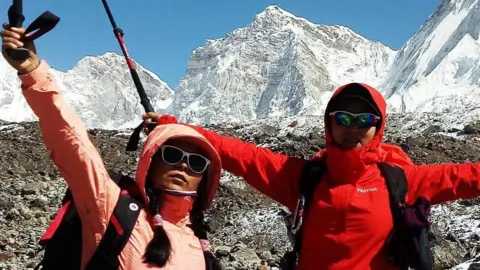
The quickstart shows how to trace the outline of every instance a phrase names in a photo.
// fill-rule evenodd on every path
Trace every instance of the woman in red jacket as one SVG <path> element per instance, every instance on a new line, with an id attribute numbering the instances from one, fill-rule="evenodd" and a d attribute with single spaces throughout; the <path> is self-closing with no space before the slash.
<path id="1" fill-rule="evenodd" d="M 383 247 L 385 240 L 393 226 L 388 193 L 384 179 L 376 165 L 379 162 L 387 162 L 402 167 L 407 177 L 408 191 L 406 197 L 407 205 L 412 203 L 421 195 L 434 204 L 462 198 L 466 199 L 480 196 L 480 164 L 464 164 L 414 165 L 408 157 L 399 147 L 382 143 L 386 117 L 386 102 L 378 91 L 365 84 L 352 83 L 341 87 L 335 92 L 326 108 L 325 117 L 326 148 L 317 155 L 322 156 L 326 153 L 326 161 L 328 172 L 315 190 L 308 214 L 304 222 L 303 237 L 298 270 L 314 269 L 376 269 L 381 270 L 396 269 L 386 258 Z M 198 127 L 193 127 L 208 139 L 219 152 L 224 169 L 235 175 L 243 177 L 250 185 L 293 211 L 299 196 L 299 180 L 301 172 L 307 161 L 271 151 L 237 139 L 219 135 Z M 176 118 L 166 115 L 146 114 L 144 120 L 154 119 L 160 124 L 176 122 Z"/>

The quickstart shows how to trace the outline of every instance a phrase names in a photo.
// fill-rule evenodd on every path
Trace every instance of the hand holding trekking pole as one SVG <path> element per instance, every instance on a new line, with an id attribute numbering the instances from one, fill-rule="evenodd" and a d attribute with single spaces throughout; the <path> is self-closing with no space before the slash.
<path id="1" fill-rule="evenodd" d="M 145 134 L 147 134 L 155 127 L 158 122 L 158 121 L 162 116 L 163 115 L 153 112 L 148 112 L 150 113 L 143 114 L 142 119 L 143 117 L 143 122 L 144 130 Z M 150 125 L 151 129 L 148 128 Z"/>
<path id="2" fill-rule="evenodd" d="M 144 125 L 146 125 L 152 122 L 158 122 L 158 121 L 162 116 L 162 114 L 160 114 L 153 112 L 148 112 L 150 113 L 143 114 L 142 118 L 143 118 Z"/>
<path id="3" fill-rule="evenodd" d="M 21 74 L 26 74 L 31 72 L 37 68 L 41 61 L 39 61 L 34 43 L 31 41 L 23 42 L 20 40 L 24 33 L 26 29 L 20 28 L 10 27 L 8 23 L 3 23 L 3 31 L 0 32 L 2 39 L 2 54 L 9 64 Z M 16 49 L 18 48 L 26 48 L 29 52 L 29 56 L 24 60 L 16 60 L 11 57 L 7 50 L 10 49 Z"/>

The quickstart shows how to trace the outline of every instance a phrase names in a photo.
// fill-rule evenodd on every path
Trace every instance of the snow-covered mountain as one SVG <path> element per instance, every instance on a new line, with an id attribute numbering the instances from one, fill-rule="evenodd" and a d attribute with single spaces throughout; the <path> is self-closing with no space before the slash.
<path id="1" fill-rule="evenodd" d="M 154 74 L 138 65 L 138 71 L 146 89 L 157 110 L 164 110 L 192 123 L 232 122 L 278 116 L 307 115 L 321 115 L 334 89 L 343 84 L 355 81 L 365 82 L 380 89 L 388 99 L 390 112 L 408 112 L 403 117 L 413 123 L 420 118 L 433 119 L 445 128 L 459 127 L 480 117 L 480 41 L 480 0 L 443 0 L 437 9 L 399 51 L 395 51 L 377 42 L 370 41 L 343 26 L 330 26 L 314 24 L 296 16 L 274 5 L 257 14 L 251 23 L 228 34 L 223 38 L 207 41 L 205 45 L 193 51 L 189 61 L 187 71 L 174 92 Z M 90 127 L 116 128 L 136 125 L 143 110 L 138 102 L 138 98 L 123 57 L 112 52 L 101 56 L 84 58 L 71 70 L 65 73 L 54 71 L 63 84 L 67 99 Z M 15 72 L 0 58 L 0 119 L 14 121 L 33 120 L 34 117 L 20 93 Z"/>
<path id="2" fill-rule="evenodd" d="M 243 120 L 275 116 L 296 115 L 321 115 L 333 89 L 343 84 L 353 81 L 365 82 L 377 88 L 388 98 L 389 112 L 400 112 L 409 117 L 413 123 L 420 119 L 433 119 L 445 129 L 462 126 L 480 118 L 480 0 L 442 0 L 437 9 L 399 51 L 393 51 L 379 43 L 367 40 L 345 27 L 316 25 L 295 16 L 276 6 L 271 6 L 256 16 L 252 23 L 229 34 L 224 38 L 208 41 L 206 45 L 194 51 L 190 60 L 187 74 L 175 90 L 176 98 L 169 109 L 183 120 L 196 123 Z"/>
<path id="3" fill-rule="evenodd" d="M 380 87 L 388 99 L 391 111 L 404 112 L 426 112 L 445 113 L 444 117 L 453 122 L 476 120 L 480 115 L 480 42 L 479 38 L 480 30 L 480 0 L 443 0 L 438 8 L 412 38 L 408 40 L 397 54 L 391 69 Z"/>
<path id="4" fill-rule="evenodd" d="M 130 72 L 123 56 L 113 53 L 107 53 L 100 56 L 83 58 L 77 65 L 67 72 L 62 72 L 52 69 L 53 73 L 61 84 L 62 90 L 68 102 L 80 116 L 88 127 L 117 128 L 138 124 L 143 110 L 139 102 L 138 94 L 131 78 Z M 6 62 L 4 58 L 0 56 L 0 119 L 10 121 L 28 121 L 37 119 L 26 103 L 19 87 L 20 83 L 15 71 Z M 153 106 L 159 110 L 167 107 L 173 99 L 173 92 L 166 83 L 162 81 L 159 77 L 136 63 L 136 69 Z"/>
<path id="5" fill-rule="evenodd" d="M 302 18 L 297 17 L 277 6 L 270 6 L 257 15 L 252 23 L 245 27 L 236 30 L 221 39 L 211 40 L 193 52 L 189 61 L 187 73 L 175 90 L 175 99 L 169 110 L 185 121 L 196 123 L 207 123 L 223 121 L 247 120 L 272 116 L 308 114 L 318 115 L 322 113 L 324 106 L 334 90 L 338 85 L 354 81 L 365 81 L 375 85 L 379 84 L 386 75 L 395 55 L 393 50 L 377 42 L 370 41 L 343 26 L 316 25 Z"/>

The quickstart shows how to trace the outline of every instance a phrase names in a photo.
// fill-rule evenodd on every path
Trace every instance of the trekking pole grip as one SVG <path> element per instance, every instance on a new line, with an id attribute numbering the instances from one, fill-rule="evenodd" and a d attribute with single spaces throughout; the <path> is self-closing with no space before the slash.
<path id="1" fill-rule="evenodd" d="M 22 0 L 14 0 L 11 6 L 9 7 L 8 12 L 9 25 L 12 27 L 21 28 L 25 19 L 24 15 L 23 14 L 23 5 Z M 10 57 L 18 61 L 23 61 L 27 59 L 30 55 L 30 53 L 27 49 L 23 48 L 18 48 L 16 49 L 8 49 L 6 50 Z"/>

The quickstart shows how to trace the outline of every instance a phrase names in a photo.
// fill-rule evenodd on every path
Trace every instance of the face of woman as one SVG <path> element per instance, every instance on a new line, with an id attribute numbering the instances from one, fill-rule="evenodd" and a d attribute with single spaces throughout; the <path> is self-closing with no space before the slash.
<path id="1" fill-rule="evenodd" d="M 202 153 L 200 148 L 193 144 L 187 141 L 178 139 L 168 141 L 158 149 L 157 153 L 153 156 L 148 175 L 155 189 L 167 189 L 181 191 L 196 191 L 208 166 L 209 161 Z"/>
<path id="2" fill-rule="evenodd" d="M 331 134 L 333 139 L 337 145 L 344 149 L 352 149 L 366 145 L 372 141 L 375 135 L 377 130 L 375 125 L 378 120 L 374 119 L 377 117 L 371 107 L 366 103 L 358 99 L 347 99 L 342 102 L 342 107 L 332 116 L 331 123 Z M 359 126 L 359 123 L 365 126 Z"/>

